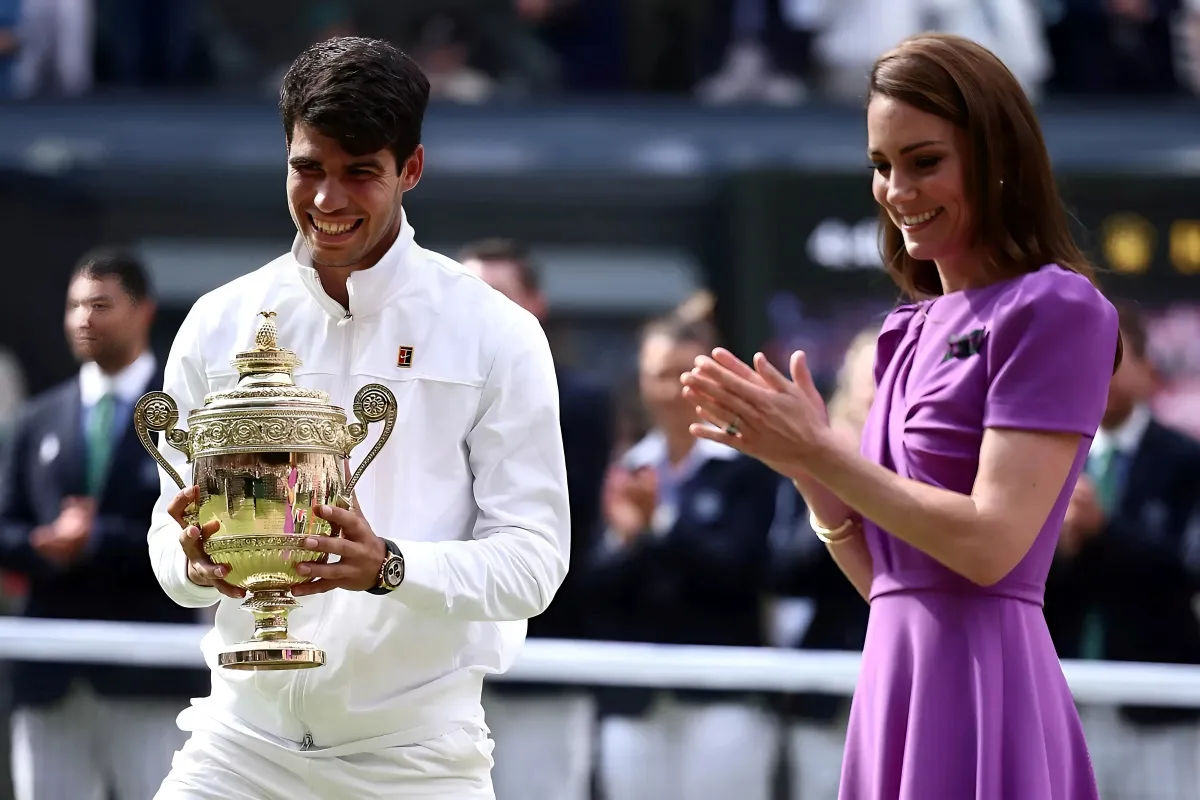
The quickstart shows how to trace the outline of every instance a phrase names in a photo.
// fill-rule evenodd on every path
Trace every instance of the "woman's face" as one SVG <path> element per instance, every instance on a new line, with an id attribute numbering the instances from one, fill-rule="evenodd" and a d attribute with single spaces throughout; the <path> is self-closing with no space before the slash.
<path id="1" fill-rule="evenodd" d="M 693 368 L 697 357 L 708 352 L 699 342 L 675 342 L 669 336 L 651 335 L 644 342 L 641 348 L 639 360 L 639 380 L 641 396 L 656 428 L 673 430 L 686 427 L 696 420 L 694 404 L 683 397 L 680 376 Z"/>
<path id="2" fill-rule="evenodd" d="M 870 101 L 867 112 L 869 157 L 874 169 L 873 192 L 875 198 L 902 233 L 907 251 L 915 259 L 936 262 L 944 283 L 969 284 L 972 280 L 965 275 L 971 253 L 972 214 L 964 191 L 965 139 L 960 130 L 949 121 L 888 97 L 876 96 Z M 963 286 L 946 286 L 948 292 Z"/>

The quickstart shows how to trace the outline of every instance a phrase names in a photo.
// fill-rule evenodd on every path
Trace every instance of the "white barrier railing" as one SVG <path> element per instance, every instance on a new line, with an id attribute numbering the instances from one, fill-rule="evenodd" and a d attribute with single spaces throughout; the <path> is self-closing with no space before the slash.
<path id="1" fill-rule="evenodd" d="M 860 664 L 859 654 L 851 652 L 802 651 L 773 648 L 737 648 L 529 639 L 512 671 L 496 679 L 594 685 L 625 685 L 672 688 L 743 689 L 790 692 L 811 691 L 848 695 L 854 691 Z M 0 660 L 88 662 L 137 666 L 204 666 L 199 645 L 209 626 L 82 621 L 0 617 Z M 1200 707 L 1200 666 L 1106 662 L 1063 661 L 1063 669 L 1076 700 L 1080 703 Z"/>

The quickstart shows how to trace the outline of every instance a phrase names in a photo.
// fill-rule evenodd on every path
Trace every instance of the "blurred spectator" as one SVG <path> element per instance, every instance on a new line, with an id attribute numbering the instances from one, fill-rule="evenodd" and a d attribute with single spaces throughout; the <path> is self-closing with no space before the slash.
<path id="1" fill-rule="evenodd" d="M 808 91 L 801 77 L 807 70 L 812 27 L 822 0 L 718 0 L 715 30 L 718 35 L 715 47 L 725 55 L 720 69 L 703 81 L 696 90 L 701 100 L 712 103 L 763 102 L 778 105 L 795 105 L 806 100 Z"/>
<path id="2" fill-rule="evenodd" d="M 1176 33 L 1178 70 L 1181 81 L 1192 93 L 1200 95 L 1200 0 L 1184 0 L 1184 5 L 1179 14 L 1175 28 Z"/>
<path id="3" fill-rule="evenodd" d="M 869 608 L 811 529 L 805 503 L 789 479 L 779 481 L 777 509 L 770 537 L 771 589 L 781 596 L 775 607 L 780 635 L 779 645 L 822 650 L 861 651 L 864 643 Z M 785 698 L 784 709 L 790 792 L 790 800 L 824 800 L 837 797 L 849 709 L 849 698 L 837 695 L 801 694 Z M 831 426 L 849 440 L 858 443 L 875 393 L 874 359 L 879 327 L 873 326 L 860 332 L 848 348 L 828 410 Z"/>
<path id="4" fill-rule="evenodd" d="M 966 36 L 988 47 L 1007 65 L 1030 96 L 1036 98 L 1050 72 L 1051 64 L 1043 30 L 1040 0 L 812 0 L 824 7 L 811 15 L 820 28 L 814 46 L 824 80 L 823 89 L 833 99 L 858 105 L 864 103 L 869 69 L 875 59 L 907 37 L 925 31 L 934 30 Z"/>
<path id="5" fill-rule="evenodd" d="M 308 33 L 306 44 L 313 44 L 335 38 L 359 35 L 359 26 L 353 8 L 342 0 L 311 0 L 307 6 L 304 21 L 304 27 Z M 277 97 L 281 88 L 284 76 L 293 62 L 290 57 L 272 72 L 267 84 L 267 89 L 270 95 Z"/>
<path id="6" fill-rule="evenodd" d="M 83 257 L 69 285 L 64 324 L 68 340 L 81 366 L 78 376 L 32 400 L 5 448 L 0 481 L 0 567 L 25 575 L 30 585 L 23 613 L 28 617 L 184 623 L 195 621 L 194 612 L 176 605 L 162 593 L 146 559 L 146 538 L 151 510 L 159 492 L 158 468 L 132 430 L 132 408 L 141 395 L 162 385 L 161 369 L 147 347 L 155 307 L 142 265 L 126 253 L 99 251 Z M 191 697 L 208 694 L 208 677 L 204 671 L 128 666 L 18 662 L 12 670 L 14 788 L 16 800 L 54 800 L 114 796 L 122 800 L 152 797 L 169 769 L 172 755 L 186 740 L 175 719 Z"/>
<path id="7" fill-rule="evenodd" d="M 776 478 L 769 468 L 724 446 L 691 436 L 688 426 L 696 420 L 693 405 L 682 396 L 680 375 L 717 344 L 710 321 L 674 316 L 650 324 L 645 331 L 639 355 L 641 393 L 655 427 L 612 467 L 605 489 L 604 514 L 608 529 L 587 570 L 606 639 L 665 644 L 756 646 L 764 645 L 763 593 L 767 535 L 774 507 Z M 601 712 L 600 779 L 606 800 L 765 800 L 769 797 L 778 740 L 776 723 L 759 693 L 612 688 L 598 690 Z"/>
<path id="8" fill-rule="evenodd" d="M 533 24 L 536 33 L 558 55 L 561 89 L 571 93 L 614 93 L 625 90 L 627 53 L 624 15 L 621 2 L 610 0 L 557 0 L 551 9 Z"/>
<path id="9" fill-rule="evenodd" d="M 1178 62 L 1176 41 L 1172 31 L 1175 16 L 1181 12 L 1183 0 L 1052 0 L 1051 7 L 1056 13 L 1050 20 L 1049 41 L 1054 54 L 1055 74 L 1052 86 L 1055 90 L 1075 94 L 1158 94 L 1176 92 L 1181 86 L 1176 67 Z"/>
<path id="10" fill-rule="evenodd" d="M 590 795 L 594 753 L 595 705 L 593 695 L 586 688 L 513 682 L 487 685 L 484 698 L 486 720 L 496 744 L 496 762 L 492 776 L 498 800 L 586 800 Z M 561 363 L 556 363 L 560 400 L 560 416 L 571 505 L 571 562 L 567 577 L 548 609 L 528 623 L 528 637 L 588 639 L 593 630 L 591 607 L 580 591 L 579 575 L 587 556 L 595 547 L 601 523 L 600 503 L 601 489 L 612 449 L 614 411 L 609 393 L 581 373 Z M 469 244 L 460 255 L 462 265 L 545 323 L 548 307 L 535 265 L 523 245 L 501 238 Z"/>
<path id="11" fill-rule="evenodd" d="M 470 45 L 453 17 L 448 15 L 438 15 L 426 20 L 420 27 L 414 47 L 413 57 L 420 63 L 430 82 L 431 99 L 465 104 L 480 103 L 490 98 L 495 90 L 495 83 L 488 75 L 470 65 Z"/>
<path id="12" fill-rule="evenodd" d="M 98 22 L 104 34 L 101 40 L 107 45 L 102 48 L 107 80 L 121 87 L 174 87 L 199 84 L 205 76 L 200 62 L 204 54 L 201 37 L 201 15 L 204 9 L 200 0 L 96 0 L 100 14 Z"/>
<path id="13" fill-rule="evenodd" d="M 26 388 L 23 370 L 14 354 L 6 348 L 0 346 L 0 447 L 4 444 L 12 428 L 15 424 L 26 397 Z"/>
<path id="14" fill-rule="evenodd" d="M 9 98 L 14 92 L 14 72 L 19 46 L 19 37 L 18 30 L 21 0 L 0 0 L 0 99 Z"/>
<path id="15" fill-rule="evenodd" d="M 728 21 L 716 16 L 715 0 L 622 0 L 627 20 L 627 43 L 629 59 L 630 89 L 641 92 L 690 93 L 695 88 L 697 76 L 708 66 L 708 41 L 713 25 L 728 25 Z"/>
<path id="16" fill-rule="evenodd" d="M 455 90 L 468 98 L 480 92 L 477 70 L 494 81 L 495 91 L 509 97 L 539 96 L 557 92 L 561 84 L 560 66 L 556 55 L 534 29 L 553 17 L 560 5 L 569 4 L 573 0 L 407 0 L 391 12 L 403 18 L 407 32 L 408 48 L 428 59 L 433 54 L 432 68 L 419 58 L 423 69 L 442 74 L 446 92 Z M 443 76 L 459 74 L 456 83 Z"/>
<path id="17" fill-rule="evenodd" d="M 93 44 L 95 17 L 94 0 L 20 0 L 19 44 L 14 81 L 15 95 L 26 99 L 35 95 L 60 93 L 72 97 L 87 94 L 93 86 Z"/>
<path id="18" fill-rule="evenodd" d="M 1092 444 L 1086 468 L 1070 501 L 1048 587 L 1044 609 L 1060 657 L 1193 664 L 1200 664 L 1200 625 L 1191 605 L 1200 579 L 1200 443 L 1157 423 L 1148 405 L 1159 380 L 1147 357 L 1146 325 L 1133 305 L 1117 303 L 1125 356 L 1110 385 L 1107 410 Z M 1200 710 L 1192 708 L 1094 707 L 1080 710 L 1102 797 L 1191 800 L 1200 799 Z"/>

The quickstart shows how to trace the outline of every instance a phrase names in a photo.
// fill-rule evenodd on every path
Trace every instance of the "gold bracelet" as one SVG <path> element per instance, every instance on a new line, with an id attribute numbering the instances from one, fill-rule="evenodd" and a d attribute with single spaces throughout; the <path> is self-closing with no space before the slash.
<path id="1" fill-rule="evenodd" d="M 809 518 L 810 525 L 818 538 L 826 544 L 836 544 L 852 537 L 855 533 L 858 526 L 858 520 L 853 516 L 848 517 L 844 522 L 835 529 L 829 529 L 819 522 L 814 512 L 810 511 Z"/>

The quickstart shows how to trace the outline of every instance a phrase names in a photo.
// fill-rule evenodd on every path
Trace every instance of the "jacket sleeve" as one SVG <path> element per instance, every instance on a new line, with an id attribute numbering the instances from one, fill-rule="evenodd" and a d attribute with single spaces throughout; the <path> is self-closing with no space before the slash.
<path id="1" fill-rule="evenodd" d="M 60 568 L 40 555 L 31 543 L 32 532 L 38 525 L 30 505 L 27 473 L 30 418 L 27 412 L 22 414 L 4 445 L 0 461 L 0 568 L 29 577 L 36 577 L 63 572 Z"/>
<path id="2" fill-rule="evenodd" d="M 180 606 L 188 608 L 203 608 L 214 604 L 222 597 L 216 588 L 197 586 L 187 577 L 187 561 L 179 542 L 181 527 L 167 512 L 167 506 L 180 490 L 175 481 L 160 467 L 160 495 L 151 517 L 148 543 L 152 567 L 159 584 L 170 598 Z M 164 374 L 164 390 L 177 403 L 180 420 L 185 420 L 192 409 L 201 406 L 207 391 L 207 381 L 200 347 L 201 337 L 200 326 L 201 314 L 195 305 L 179 328 L 166 362 Z M 166 444 L 164 436 L 160 435 L 158 445 L 160 451 L 187 485 L 191 483 L 191 468 L 183 454 Z"/>
<path id="3" fill-rule="evenodd" d="M 570 513 L 556 376 L 548 341 L 536 319 L 522 311 L 496 341 L 502 342 L 482 389 L 478 416 L 466 438 L 478 516 L 471 541 L 416 542 L 395 537 L 405 560 L 405 578 L 391 596 L 415 610 L 470 621 L 516 621 L 536 616 L 546 609 L 566 576 L 570 551 Z"/>

